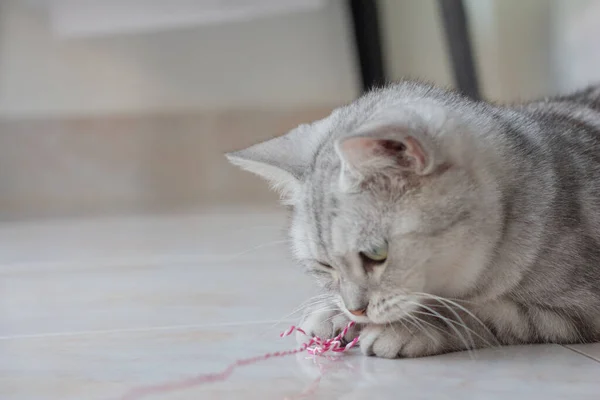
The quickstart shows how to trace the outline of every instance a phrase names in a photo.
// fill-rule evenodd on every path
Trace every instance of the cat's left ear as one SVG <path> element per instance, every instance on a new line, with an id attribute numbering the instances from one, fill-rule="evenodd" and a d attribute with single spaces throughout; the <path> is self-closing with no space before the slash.
<path id="1" fill-rule="evenodd" d="M 283 200 L 288 203 L 299 193 L 304 173 L 312 158 L 317 145 L 318 137 L 310 125 L 302 125 L 287 134 L 252 146 L 243 150 L 226 154 L 226 156 L 230 162 L 267 180 L 273 188 L 279 191 Z"/>

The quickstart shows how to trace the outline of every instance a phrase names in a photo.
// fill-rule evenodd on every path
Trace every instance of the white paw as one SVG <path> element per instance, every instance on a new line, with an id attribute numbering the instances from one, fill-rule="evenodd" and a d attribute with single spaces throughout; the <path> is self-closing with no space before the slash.
<path id="1" fill-rule="evenodd" d="M 297 343 L 303 343 L 307 341 L 308 337 L 317 336 L 324 339 L 334 338 L 340 331 L 348 325 L 349 319 L 336 310 L 337 311 L 320 311 L 307 313 L 299 325 L 306 333 L 308 336 L 302 334 L 298 332 L 296 334 Z M 350 329 L 344 339 L 349 341 L 358 336 L 359 330 L 358 326 L 355 325 L 352 329 Z"/>
<path id="2" fill-rule="evenodd" d="M 362 329 L 360 339 L 360 347 L 363 354 L 385 358 L 412 357 L 420 357 L 434 354 L 439 352 L 443 339 L 437 331 L 422 331 L 410 330 L 405 326 L 398 324 L 386 325 L 367 325 Z"/>

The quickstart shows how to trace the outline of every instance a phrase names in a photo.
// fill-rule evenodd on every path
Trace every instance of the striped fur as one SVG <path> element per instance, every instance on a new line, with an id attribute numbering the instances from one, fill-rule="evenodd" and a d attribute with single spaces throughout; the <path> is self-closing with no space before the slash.
<path id="1" fill-rule="evenodd" d="M 453 92 L 416 82 L 404 82 L 374 91 L 333 112 L 328 118 L 302 127 L 286 135 L 229 155 L 233 162 L 268 179 L 282 189 L 293 210 L 290 232 L 295 256 L 315 277 L 329 295 L 325 313 L 310 309 L 304 319 L 304 329 L 326 336 L 353 319 L 361 326 L 361 347 L 365 353 L 385 357 L 415 357 L 500 344 L 589 342 L 600 339 L 600 87 L 593 87 L 571 95 L 509 106 L 469 100 Z M 383 152 L 364 153 L 364 165 L 352 166 L 340 144 L 349 138 L 366 137 L 382 144 L 373 132 L 381 132 L 403 144 L 407 134 L 421 143 L 434 168 L 424 175 L 400 162 L 405 153 Z M 367 269 L 359 253 L 384 243 L 389 244 L 388 258 L 383 264 Z M 366 316 L 356 316 L 347 311 L 366 307 Z M 332 307 L 343 315 L 332 318 Z"/>

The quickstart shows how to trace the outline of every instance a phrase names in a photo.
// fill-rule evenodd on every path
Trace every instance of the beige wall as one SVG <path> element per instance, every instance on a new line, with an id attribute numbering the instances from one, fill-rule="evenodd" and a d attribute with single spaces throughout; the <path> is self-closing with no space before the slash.
<path id="1" fill-rule="evenodd" d="M 552 62 L 556 69 L 557 84 L 561 90 L 570 90 L 584 86 L 591 83 L 600 83 L 600 39 L 600 0 L 579 0 L 570 2 L 558 0 L 554 0 L 555 7 L 553 8 L 554 36 L 556 46 L 554 50 Z"/>
<path id="2" fill-rule="evenodd" d="M 543 0 L 467 0 L 466 4 L 470 23 L 470 28 L 483 92 L 488 98 L 506 101 L 536 97 L 555 91 L 556 87 L 553 78 L 553 67 L 550 62 L 551 38 L 550 10 L 551 2 Z M 383 18 L 386 25 L 386 34 L 390 71 L 393 78 L 419 77 L 444 85 L 453 84 L 441 20 L 438 13 L 437 0 L 383 0 L 384 9 Z"/>
<path id="3" fill-rule="evenodd" d="M 177 29 L 165 32 L 120 35 L 91 39 L 61 39 L 53 35 L 42 9 L 28 7 L 20 0 L 3 1 L 0 16 L 0 116 L 47 116 L 150 112 L 176 110 L 238 109 L 247 107 L 280 108 L 339 104 L 349 101 L 358 94 L 353 48 L 344 2 L 331 0 L 324 9 L 217 26 Z M 555 76 L 558 64 L 552 54 L 551 9 L 576 9 L 591 0 L 467 0 L 483 90 L 488 97 L 501 100 L 528 98 L 554 92 L 558 86 Z M 389 70 L 392 78 L 419 77 L 443 84 L 452 84 L 436 0 L 381 0 Z"/>
<path id="4" fill-rule="evenodd" d="M 315 108 L 291 111 L 257 110 L 140 116 L 88 117 L 65 119 L 44 119 L 24 121 L 0 121 L 0 221 L 41 217 L 82 216 L 122 213 L 168 212 L 206 207 L 247 204 L 274 206 L 276 197 L 260 179 L 229 164 L 224 156 L 225 152 L 239 149 L 281 134 L 303 122 L 321 118 L 332 110 Z"/>
<path id="5" fill-rule="evenodd" d="M 263 108 L 291 108 L 302 105 L 326 105 L 344 103 L 357 95 L 357 87 L 352 48 L 342 2 L 331 2 L 320 10 L 207 27 L 187 28 L 155 33 L 117 35 L 112 37 L 89 39 L 60 39 L 53 35 L 43 9 L 28 7 L 18 0 L 3 1 L 0 15 L 0 116 L 39 116 L 163 112 L 171 110 Z"/>
<path id="6" fill-rule="evenodd" d="M 331 1 L 323 10 L 211 27 L 182 29 L 158 33 L 134 34 L 92 39 L 59 39 L 53 36 L 44 15 L 14 0 L 0 2 L 0 220 L 48 216 L 185 209 L 208 205 L 247 202 L 273 205 L 275 196 L 267 191 L 266 185 L 228 165 L 221 153 L 283 133 L 299 123 L 323 116 L 333 107 L 357 96 L 355 62 L 343 2 Z M 600 68 L 583 70 L 576 66 L 595 65 L 595 35 L 583 43 L 563 34 L 576 30 L 590 0 L 554 3 L 546 0 L 468 0 L 471 27 L 484 94 L 489 98 L 507 101 L 546 95 L 595 75 Z M 447 86 L 452 80 L 435 0 L 382 0 L 383 21 L 389 69 L 392 78 L 421 77 Z M 600 25 L 591 23 L 584 33 Z"/>

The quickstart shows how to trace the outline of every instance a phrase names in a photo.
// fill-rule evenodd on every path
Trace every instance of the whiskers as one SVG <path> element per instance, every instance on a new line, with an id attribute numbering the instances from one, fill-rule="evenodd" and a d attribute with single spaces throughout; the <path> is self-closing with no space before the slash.
<path id="1" fill-rule="evenodd" d="M 238 253 L 228 256 L 228 259 L 232 260 L 237 258 L 248 254 L 258 250 L 261 249 L 269 247 L 277 246 L 282 244 L 286 244 L 292 242 L 288 239 L 284 239 L 286 240 L 277 240 L 265 243 L 260 244 L 248 249 L 242 251 Z"/>
<path id="2" fill-rule="evenodd" d="M 339 308 L 334 304 L 335 295 L 328 293 L 324 293 L 315 296 L 305 301 L 289 313 L 280 318 L 271 326 L 267 329 L 271 329 L 284 322 L 290 322 L 287 320 L 294 318 L 307 312 L 316 313 L 339 311 Z M 340 313 L 334 316 L 342 314 Z"/>
<path id="3" fill-rule="evenodd" d="M 474 303 L 458 299 L 453 299 L 422 292 L 417 292 L 412 294 L 423 300 L 431 300 L 434 304 L 424 304 L 424 302 L 410 302 L 419 309 L 412 312 L 411 316 L 432 327 L 441 328 L 432 323 L 425 320 L 424 317 L 432 317 L 444 323 L 454 334 L 473 358 L 472 350 L 482 347 L 499 347 L 501 344 L 488 326 L 471 311 L 466 307 L 459 303 L 472 304 Z M 442 310 L 446 310 L 450 315 L 445 316 L 435 309 L 435 306 L 441 306 Z M 474 322 L 470 327 L 465 321 L 466 318 Z"/>
<path id="4" fill-rule="evenodd" d="M 499 347 L 501 344 L 488 326 L 471 311 L 467 308 L 472 302 L 456 299 L 452 299 L 421 292 L 404 294 L 398 299 L 385 301 L 387 306 L 386 315 L 391 309 L 401 311 L 403 315 L 394 322 L 401 325 L 413 334 L 417 333 L 427 336 L 435 346 L 450 335 L 458 342 L 450 347 L 445 350 L 466 350 L 471 358 L 474 358 L 473 350 L 484 347 Z M 395 325 L 390 318 L 385 318 L 393 329 Z M 407 311 L 408 305 L 412 311 Z"/>

